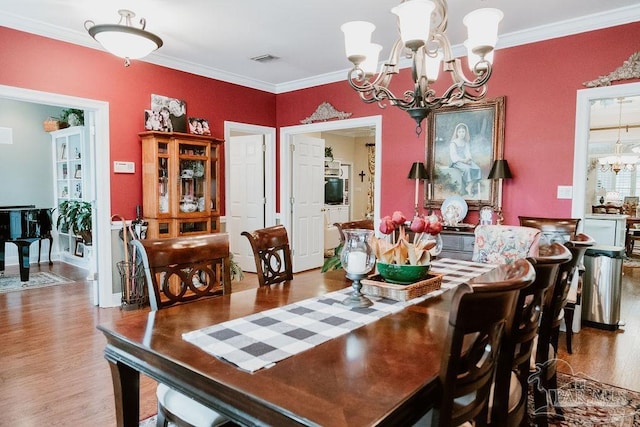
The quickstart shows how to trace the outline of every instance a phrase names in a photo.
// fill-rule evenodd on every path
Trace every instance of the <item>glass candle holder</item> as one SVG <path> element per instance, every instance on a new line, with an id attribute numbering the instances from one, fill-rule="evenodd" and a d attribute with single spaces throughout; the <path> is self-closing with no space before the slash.
<path id="1" fill-rule="evenodd" d="M 376 260 L 369 242 L 373 235 L 373 230 L 361 229 L 347 229 L 342 232 L 344 232 L 345 240 L 341 254 L 341 262 L 343 267 L 346 272 L 346 277 L 353 281 L 352 286 L 354 290 L 343 302 L 346 305 L 353 307 L 368 307 L 374 303 L 362 294 L 360 280 L 365 277 L 373 269 Z"/>

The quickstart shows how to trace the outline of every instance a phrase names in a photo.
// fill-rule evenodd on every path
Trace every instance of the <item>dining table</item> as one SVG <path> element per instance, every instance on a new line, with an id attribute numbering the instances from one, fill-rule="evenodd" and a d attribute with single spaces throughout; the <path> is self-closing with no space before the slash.
<path id="1" fill-rule="evenodd" d="M 293 280 L 282 284 L 260 287 L 193 302 L 157 311 L 141 311 L 99 326 L 107 341 L 104 354 L 111 368 L 118 426 L 139 426 L 140 373 L 148 376 L 221 413 L 239 425 L 285 425 L 335 426 L 412 425 L 437 403 L 440 387 L 438 377 L 443 356 L 443 346 L 447 332 L 452 289 L 466 278 L 455 280 L 456 272 L 448 272 L 446 264 L 442 271 L 443 288 L 434 295 L 369 323 L 254 372 L 248 372 L 223 359 L 212 355 L 184 339 L 185 334 L 215 325 L 325 295 L 352 286 L 342 269 L 321 274 L 297 274 Z M 492 268 L 465 261 L 448 260 L 450 265 L 462 265 L 466 271 L 477 269 L 475 277 Z"/>

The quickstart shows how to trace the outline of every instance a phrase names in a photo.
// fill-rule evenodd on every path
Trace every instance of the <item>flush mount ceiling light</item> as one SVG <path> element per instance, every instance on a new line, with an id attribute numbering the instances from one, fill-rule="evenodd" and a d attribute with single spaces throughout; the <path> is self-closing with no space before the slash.
<path id="1" fill-rule="evenodd" d="M 468 30 L 468 39 L 464 44 L 467 49 L 469 67 L 474 75 L 473 80 L 466 79 L 459 60 L 453 57 L 451 45 L 445 33 L 448 20 L 448 8 L 446 0 L 404 0 L 390 11 L 397 16 L 400 36 L 392 48 L 390 56 L 377 74 L 378 56 L 382 46 L 370 42 L 372 32 L 376 28 L 373 24 L 362 21 L 347 22 L 341 28 L 345 35 L 346 56 L 355 65 L 348 75 L 348 81 L 365 103 L 377 103 L 383 108 L 385 100 L 407 112 L 417 122 L 416 133 L 421 133 L 421 122 L 433 110 L 442 106 L 460 106 L 467 101 L 476 101 L 485 97 L 487 89 L 486 85 L 492 72 L 491 63 L 497 39 L 497 27 L 503 16 L 501 10 L 490 8 L 478 9 L 466 15 L 462 21 Z M 399 98 L 388 89 L 393 76 L 399 73 L 400 55 L 406 51 L 412 60 L 412 71 L 413 87 L 408 88 Z M 453 82 L 439 97 L 431 86 L 437 79 L 440 68 L 451 75 Z"/>
<path id="2" fill-rule="evenodd" d="M 85 21 L 84 25 L 89 34 L 96 40 L 109 52 L 117 56 L 125 59 L 125 66 L 130 66 L 130 59 L 139 59 L 146 56 L 163 45 L 163 41 L 158 36 L 145 30 L 146 22 L 144 18 L 140 19 L 141 28 L 132 27 L 132 19 L 136 15 L 131 11 L 122 9 L 117 12 L 120 14 L 120 21 L 116 24 L 106 24 L 96 25 L 93 21 L 89 20 Z"/>

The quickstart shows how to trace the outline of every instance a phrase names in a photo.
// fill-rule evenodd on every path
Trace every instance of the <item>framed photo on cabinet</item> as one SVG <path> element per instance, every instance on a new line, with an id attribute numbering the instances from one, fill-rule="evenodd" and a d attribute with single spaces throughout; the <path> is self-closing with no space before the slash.
<path id="1" fill-rule="evenodd" d="M 477 210 L 486 205 L 495 206 L 497 202 L 497 181 L 486 179 L 495 159 L 502 159 L 504 146 L 504 128 L 505 96 L 495 99 L 472 103 L 459 107 L 447 107 L 434 110 L 428 118 L 429 131 L 426 143 L 428 173 L 431 190 L 427 198 L 428 207 L 439 208 L 444 200 L 452 196 L 459 196 L 465 199 L 470 209 Z"/>
<path id="2" fill-rule="evenodd" d="M 209 136 L 211 133 L 208 120 L 200 118 L 189 117 L 188 121 L 189 133 L 194 134 L 201 135 L 205 135 Z"/>
<path id="3" fill-rule="evenodd" d="M 75 246 L 75 250 L 74 252 L 75 256 L 82 257 L 84 257 L 84 244 L 82 240 L 80 239 L 76 239 Z"/>

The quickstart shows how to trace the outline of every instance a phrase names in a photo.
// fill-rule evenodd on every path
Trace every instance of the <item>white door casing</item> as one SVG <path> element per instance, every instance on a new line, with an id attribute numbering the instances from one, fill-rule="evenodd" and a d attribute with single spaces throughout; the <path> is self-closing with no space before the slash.
<path id="1" fill-rule="evenodd" d="M 230 208 L 227 214 L 227 231 L 229 235 L 230 247 L 235 260 L 244 271 L 256 273 L 256 268 L 253 253 L 248 240 L 240 233 L 265 227 L 265 200 L 264 177 L 264 135 L 246 135 L 244 136 L 234 136 L 228 139 L 230 190 L 227 194 Z"/>
<path id="2" fill-rule="evenodd" d="M 587 213 L 585 210 L 585 205 L 588 158 L 588 147 L 590 127 L 591 103 L 597 99 L 616 98 L 624 96 L 636 96 L 640 95 L 640 83 L 617 84 L 616 85 L 577 90 L 575 137 L 574 152 L 573 185 L 572 214 L 572 218 L 584 218 Z"/>
<path id="3" fill-rule="evenodd" d="M 297 135 L 293 137 L 291 164 L 294 178 L 291 182 L 292 201 L 291 199 L 292 225 L 290 229 L 290 239 L 293 243 L 292 263 L 294 272 L 312 269 L 322 265 L 324 253 L 324 185 L 324 140 L 304 135 Z"/>
<path id="4" fill-rule="evenodd" d="M 90 280 L 97 279 L 97 290 L 94 294 L 94 304 L 104 307 L 112 307 L 120 305 L 121 292 L 113 293 L 111 233 L 110 175 L 109 104 L 105 101 L 96 100 L 8 86 L 0 85 L 0 96 L 4 98 L 49 105 L 81 109 L 85 111 L 85 120 L 87 125 L 93 128 L 91 139 L 94 144 L 95 167 L 93 171 L 95 176 L 94 222 L 93 245 L 96 269 L 96 273 Z"/>
<path id="5" fill-rule="evenodd" d="M 374 127 L 375 157 L 374 190 L 374 222 L 377 228 L 380 216 L 381 163 L 382 129 L 382 115 L 361 118 L 338 120 L 301 125 L 280 128 L 280 221 L 287 229 L 291 231 L 292 217 L 290 200 L 292 196 L 291 182 L 297 179 L 292 168 L 291 158 L 292 154 L 290 146 L 293 142 L 293 138 L 297 135 L 342 129 L 350 129 L 362 127 Z M 294 254 L 297 249 L 295 241 L 291 241 Z M 314 267 L 321 267 L 322 262 Z"/>
<path id="6" fill-rule="evenodd" d="M 271 226 L 276 224 L 276 153 L 275 149 L 276 141 L 275 128 L 229 121 L 224 121 L 225 150 L 225 219 L 226 232 L 230 233 L 230 250 L 234 255 L 234 260 L 238 261 L 237 257 L 241 257 L 240 252 L 246 253 L 242 246 L 250 247 L 246 238 L 240 235 L 242 231 Z M 238 176 L 233 172 L 245 170 L 246 166 L 231 166 L 232 141 L 238 136 L 259 136 L 264 143 L 263 158 L 264 156 L 263 170 L 261 174 L 256 173 L 254 177 L 255 182 L 251 183 L 244 174 Z M 245 218 L 232 220 L 232 210 L 234 216 L 243 215 L 236 212 L 231 206 L 232 200 L 236 198 L 233 193 L 237 191 L 231 189 L 244 185 L 251 185 L 263 188 L 264 203 L 263 208 L 264 217 L 260 226 L 256 226 Z M 244 266 L 248 262 L 244 260 L 242 265 L 243 271 L 255 272 L 255 263 L 252 255 L 251 262 Z M 234 163 L 244 162 L 244 158 L 235 160 Z"/>

